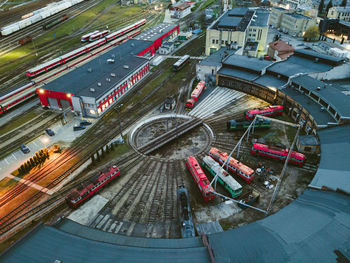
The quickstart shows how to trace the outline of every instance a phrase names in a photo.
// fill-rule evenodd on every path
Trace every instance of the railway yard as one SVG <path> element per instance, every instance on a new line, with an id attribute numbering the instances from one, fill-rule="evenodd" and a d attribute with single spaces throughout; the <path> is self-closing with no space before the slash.
<path id="1" fill-rule="evenodd" d="M 252 154 L 253 142 L 286 149 L 293 148 L 298 135 L 306 135 L 305 131 L 298 130 L 298 124 L 285 112 L 273 118 L 267 128 L 259 129 L 249 122 L 249 129 L 228 130 L 228 121 L 245 119 L 247 110 L 268 107 L 270 103 L 237 90 L 219 86 L 212 82 L 205 83 L 205 89 L 189 108 L 186 103 L 199 81 L 196 77 L 196 65 L 205 55 L 206 32 L 201 32 L 185 41 L 158 65 L 152 64 L 158 47 L 142 55 L 148 66 L 133 72 L 132 63 L 120 65 L 134 78 L 130 81 L 122 75 L 122 91 L 94 102 L 97 118 L 83 116 L 83 110 L 79 113 L 73 110 L 72 99 L 68 108 L 59 104 L 56 108 L 44 105 L 42 96 L 56 92 L 49 86 L 82 67 L 87 67 L 101 56 L 133 41 L 135 37 L 163 22 L 165 9 L 155 10 L 155 4 L 128 6 L 121 6 L 121 1 L 90 0 L 82 2 L 64 11 L 47 18 L 9 36 L 0 38 L 0 93 L 6 94 L 30 81 L 33 85 L 25 92 L 33 92 L 34 97 L 2 113 L 0 120 L 0 238 L 0 251 L 4 251 L 20 238 L 42 223 L 55 226 L 68 219 L 92 229 L 130 237 L 178 239 L 182 237 L 184 222 L 179 222 L 178 188 L 183 187 L 187 188 L 196 237 L 237 228 L 254 222 L 276 213 L 301 196 L 316 174 L 320 160 L 319 155 L 305 154 L 306 158 L 300 166 Z M 81 47 L 80 36 L 96 30 L 121 31 L 142 20 L 146 21 L 115 39 L 59 65 L 31 79 L 26 76 L 29 69 Z M 222 165 L 240 187 L 240 196 L 233 198 L 224 185 L 214 180 L 211 172 L 203 167 L 205 157 L 212 153 L 213 147 L 238 160 L 238 167 L 246 166 L 254 171 L 254 176 L 247 180 L 242 174 L 245 168 L 239 168 L 235 174 L 228 167 L 231 162 Z M 204 202 L 204 186 L 200 190 L 188 160 L 188 156 L 194 156 L 203 170 L 210 183 L 215 190 L 214 200 Z M 19 15 L 40 8 L 39 1 L 33 1 L 37 4 L 29 4 L 12 10 L 13 17 L 3 20 L 1 26 L 14 22 Z M 200 17 L 205 12 L 199 8 L 189 16 L 179 21 L 180 27 Z M 46 31 L 42 26 L 64 14 L 68 16 L 67 20 Z M 112 166 L 119 173 L 109 181 L 97 184 L 97 178 L 107 175 Z M 10 97 L 0 96 L 0 106 L 23 97 L 22 91 Z M 104 64 L 99 61 L 101 69 L 118 62 L 117 52 Z M 185 54 L 191 58 L 174 70 L 174 63 Z M 17 42 L 30 34 L 32 41 L 22 46 Z M 90 95 L 104 85 L 97 81 L 97 85 L 89 87 Z M 42 155 L 41 149 L 47 149 L 48 157 L 41 162 L 37 161 Z M 82 204 L 73 202 L 74 191 L 79 193 Z M 106 71 L 106 84 L 117 75 Z M 166 111 L 165 103 L 170 97 L 175 103 Z M 35 167 L 25 172 L 27 161 L 36 163 Z M 26 154 L 22 147 L 30 144 L 31 152 Z M 54 136 L 49 135 L 48 128 L 54 129 Z M 85 101 L 80 96 L 78 104 L 83 105 Z M 95 69 L 89 67 L 86 71 L 95 73 Z M 73 86 L 68 98 L 76 91 Z M 254 192 L 258 197 L 250 202 Z M 52 1 L 42 1 L 43 6 Z M 138 50 L 133 56 L 141 56 Z M 42 107 L 36 96 L 38 92 Z M 90 192 L 82 194 L 88 187 Z M 0 18 L 5 18 L 0 11 Z"/>

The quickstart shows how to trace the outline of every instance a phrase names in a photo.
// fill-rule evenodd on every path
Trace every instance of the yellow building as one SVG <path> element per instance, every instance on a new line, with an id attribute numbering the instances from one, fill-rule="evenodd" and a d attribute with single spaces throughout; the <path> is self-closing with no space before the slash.
<path id="1" fill-rule="evenodd" d="M 350 8 L 346 7 L 342 7 L 338 6 L 336 7 L 331 7 L 328 12 L 327 17 L 329 18 L 338 19 L 346 21 L 350 21 Z"/>
<path id="2" fill-rule="evenodd" d="M 258 42 L 258 47 L 254 55 L 256 56 L 263 53 L 266 47 L 266 43 L 268 27 L 269 12 L 260 9 L 236 8 L 227 11 L 208 27 L 206 37 L 206 55 L 208 56 L 222 47 L 242 48 L 242 51 L 246 46 L 248 42 Z"/>
<path id="3" fill-rule="evenodd" d="M 288 33 L 294 36 L 302 36 L 308 27 L 315 25 L 317 25 L 317 22 L 315 18 L 312 18 L 301 14 L 293 13 L 287 13 L 282 15 L 281 25 L 280 28 L 284 31 L 282 32 Z"/>
<path id="4" fill-rule="evenodd" d="M 280 7 L 275 7 L 271 9 L 271 12 L 269 20 L 269 25 L 271 25 L 276 28 L 279 28 L 281 24 L 282 16 L 283 14 L 288 13 L 288 10 Z"/>

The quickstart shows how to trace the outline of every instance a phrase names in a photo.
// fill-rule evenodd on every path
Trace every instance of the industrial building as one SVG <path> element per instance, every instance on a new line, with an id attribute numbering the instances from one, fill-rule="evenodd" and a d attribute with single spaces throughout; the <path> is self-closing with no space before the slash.
<path id="1" fill-rule="evenodd" d="M 254 52 L 247 52 L 256 56 L 265 52 L 268 28 L 269 12 L 261 9 L 235 8 L 227 11 L 222 15 L 208 27 L 206 37 L 206 48 L 205 52 L 207 56 L 215 52 L 222 47 L 230 46 L 232 48 L 242 48 L 242 52 L 247 46 L 249 47 L 254 46 Z"/>
<path id="2" fill-rule="evenodd" d="M 139 40 L 152 41 L 154 45 L 155 50 L 158 50 L 161 46 L 163 42 L 166 42 L 170 40 L 175 38 L 179 33 L 179 25 L 170 23 L 161 23 L 143 32 L 139 35 L 133 38 Z"/>
<path id="3" fill-rule="evenodd" d="M 112 105 L 119 101 L 138 83 L 149 73 L 149 58 L 154 56 L 157 49 L 167 40 L 176 36 L 179 31 L 178 25 L 167 23 L 163 23 L 149 29 L 136 38 L 127 41 L 80 67 L 73 70 L 59 78 L 37 89 L 37 91 L 42 105 L 54 109 L 63 110 L 69 108 L 76 113 L 88 117 L 99 117 L 110 109 Z"/>

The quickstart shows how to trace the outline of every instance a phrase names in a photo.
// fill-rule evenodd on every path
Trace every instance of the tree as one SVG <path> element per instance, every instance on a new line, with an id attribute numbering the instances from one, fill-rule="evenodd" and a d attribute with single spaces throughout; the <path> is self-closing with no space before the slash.
<path id="1" fill-rule="evenodd" d="M 309 26 L 305 32 L 303 36 L 304 40 L 311 40 L 318 39 L 320 34 L 320 32 L 318 26 L 314 25 L 315 26 Z"/>
<path id="2" fill-rule="evenodd" d="M 318 12 L 319 16 L 323 11 L 324 7 L 324 0 L 321 0 L 318 8 Z"/>
<path id="3" fill-rule="evenodd" d="M 330 0 L 326 7 L 326 15 L 328 15 L 328 13 L 329 9 L 333 6 L 332 1 L 333 0 Z"/>
<path id="4" fill-rule="evenodd" d="M 342 2 L 340 6 L 346 7 L 347 3 L 347 0 L 342 0 Z"/>

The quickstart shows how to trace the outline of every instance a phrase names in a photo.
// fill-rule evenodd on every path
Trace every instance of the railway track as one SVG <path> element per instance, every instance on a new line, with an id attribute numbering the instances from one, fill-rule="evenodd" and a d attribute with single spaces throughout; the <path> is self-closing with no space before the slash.
<path id="1" fill-rule="evenodd" d="M 94 1 L 85 1 L 80 3 L 60 12 L 35 23 L 16 32 L 15 32 L 8 36 L 0 38 L 0 51 L 1 49 L 0 55 L 6 54 L 8 52 L 20 46 L 17 42 L 25 36 L 31 35 L 33 39 L 47 32 L 41 27 L 50 21 L 57 19 L 64 14 L 69 14 L 70 19 L 84 12 L 102 1 Z"/>

